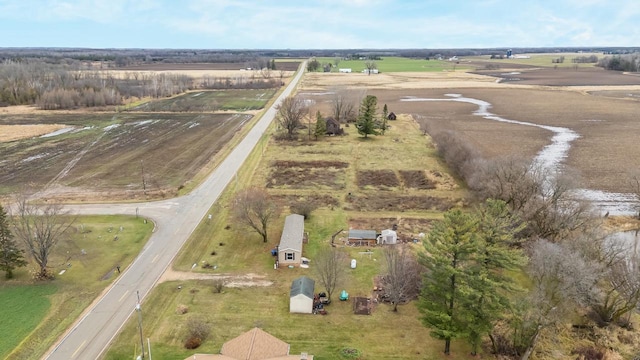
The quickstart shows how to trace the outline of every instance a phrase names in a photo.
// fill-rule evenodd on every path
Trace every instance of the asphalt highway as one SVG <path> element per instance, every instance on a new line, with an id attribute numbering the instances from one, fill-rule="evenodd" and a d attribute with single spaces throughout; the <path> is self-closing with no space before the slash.
<path id="1" fill-rule="evenodd" d="M 142 301 L 152 289 L 201 220 L 207 215 L 210 208 L 217 200 L 227 185 L 232 182 L 238 171 L 276 115 L 276 105 L 291 94 L 306 69 L 304 62 L 294 78 L 283 92 L 244 138 L 202 184 L 188 195 L 164 201 L 139 203 L 86 205 L 68 206 L 72 213 L 106 215 L 116 214 L 139 215 L 155 222 L 156 228 L 148 242 L 130 266 L 124 270 L 104 295 L 99 299 L 74 323 L 72 327 L 43 358 L 53 360 L 86 359 L 97 359 L 101 357 L 112 340 L 118 333 L 130 316 L 136 311 L 137 293 Z M 142 303 L 143 326 L 144 330 L 144 303 Z"/>

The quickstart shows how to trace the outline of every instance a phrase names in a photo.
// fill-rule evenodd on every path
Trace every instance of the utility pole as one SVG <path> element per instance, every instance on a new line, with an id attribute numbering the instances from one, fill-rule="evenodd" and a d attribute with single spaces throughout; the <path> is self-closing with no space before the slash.
<path id="1" fill-rule="evenodd" d="M 141 307 L 140 300 L 139 291 L 137 291 L 137 301 L 135 309 L 138 313 L 138 322 L 140 335 L 141 347 L 142 354 L 140 359 L 145 360 L 144 343 L 142 326 L 142 322 Z"/>

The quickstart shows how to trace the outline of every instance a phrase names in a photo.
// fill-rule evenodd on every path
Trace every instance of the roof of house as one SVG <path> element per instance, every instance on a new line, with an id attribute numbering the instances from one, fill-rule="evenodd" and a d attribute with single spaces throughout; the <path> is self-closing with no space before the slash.
<path id="1" fill-rule="evenodd" d="M 377 234 L 375 230 L 359 230 L 351 229 L 353 230 L 349 230 L 348 238 L 351 239 L 375 239 L 377 238 Z"/>
<path id="2" fill-rule="evenodd" d="M 301 276 L 303 277 L 298 278 L 293 281 L 291 286 L 290 297 L 293 297 L 302 294 L 312 299 L 314 298 L 314 291 L 315 281 L 305 276 Z"/>
<path id="3" fill-rule="evenodd" d="M 302 251 L 302 247 L 304 232 L 304 216 L 296 214 L 291 214 L 286 217 L 280 242 L 279 247 L 279 251 L 287 249 L 293 250 Z"/>
<path id="4" fill-rule="evenodd" d="M 221 354 L 235 359 L 250 360 L 260 360 L 289 355 L 289 344 L 256 327 L 251 330 L 225 343 L 222 347 Z"/>
<path id="5" fill-rule="evenodd" d="M 224 343 L 221 350 L 221 354 L 195 354 L 188 357 L 184 360 L 298 360 L 301 358 L 300 354 L 296 355 L 289 355 L 289 344 L 256 327 L 244 333 L 239 336 Z M 312 360 L 314 355 L 308 355 L 306 359 Z"/>

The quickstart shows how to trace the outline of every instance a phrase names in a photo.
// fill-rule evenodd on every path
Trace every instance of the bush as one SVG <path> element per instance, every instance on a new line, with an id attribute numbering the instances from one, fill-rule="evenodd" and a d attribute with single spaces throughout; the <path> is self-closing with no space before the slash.
<path id="1" fill-rule="evenodd" d="M 213 281 L 213 287 L 212 289 L 214 293 L 221 293 L 223 289 L 225 284 L 224 280 L 220 279 L 217 279 Z"/>
<path id="2" fill-rule="evenodd" d="M 210 325 L 199 317 L 193 316 L 187 320 L 186 329 L 187 327 L 187 339 L 197 338 L 201 341 L 206 340 L 210 333 Z"/>
<path id="3" fill-rule="evenodd" d="M 296 203 L 291 206 L 291 209 L 292 213 L 298 214 L 303 216 L 305 220 L 309 218 L 310 217 L 312 212 L 317 209 L 317 205 L 314 202 L 306 200 L 305 201 L 301 201 Z"/>
<path id="4" fill-rule="evenodd" d="M 186 314 L 188 311 L 188 306 L 181 304 L 177 306 L 176 311 L 177 314 L 180 315 Z"/>
<path id="5" fill-rule="evenodd" d="M 199 347 L 201 345 L 202 341 L 201 339 L 196 337 L 191 337 L 193 338 L 189 338 L 185 341 L 184 346 L 187 349 L 195 349 Z"/>

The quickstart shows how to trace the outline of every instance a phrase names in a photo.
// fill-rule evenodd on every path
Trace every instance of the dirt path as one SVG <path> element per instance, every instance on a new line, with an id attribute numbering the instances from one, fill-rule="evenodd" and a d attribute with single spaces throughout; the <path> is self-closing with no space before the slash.
<path id="1" fill-rule="evenodd" d="M 251 273 L 240 275 L 218 274 L 212 274 L 176 271 L 170 268 L 168 268 L 161 277 L 158 282 L 160 283 L 168 281 L 193 280 L 223 280 L 226 287 L 250 287 L 254 286 L 261 287 L 271 286 L 273 282 L 265 279 L 265 276 Z"/>

